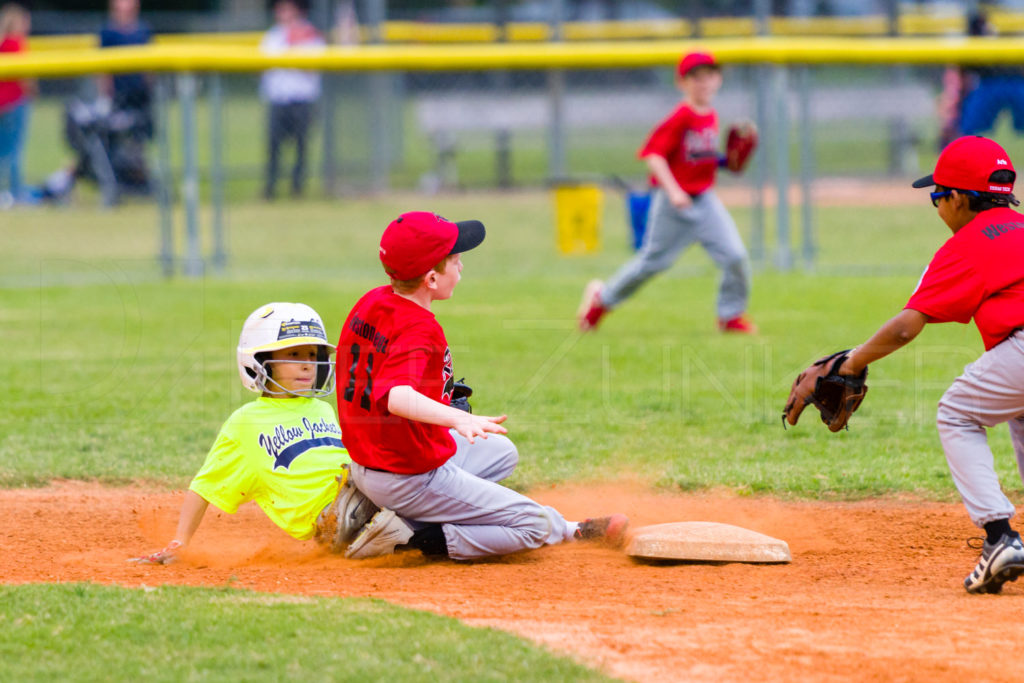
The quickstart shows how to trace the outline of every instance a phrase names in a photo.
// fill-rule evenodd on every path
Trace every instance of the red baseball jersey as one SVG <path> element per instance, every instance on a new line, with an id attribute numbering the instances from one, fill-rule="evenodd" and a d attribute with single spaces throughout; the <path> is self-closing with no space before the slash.
<path id="1" fill-rule="evenodd" d="M 1007 207 L 983 211 L 952 236 L 936 253 L 926 269 L 915 291 L 905 307 L 921 312 L 936 322 L 954 322 L 967 323 L 973 318 L 981 334 L 986 350 L 991 349 L 1006 338 L 1016 329 L 1024 326 L 1024 215 Z"/>
<path id="2" fill-rule="evenodd" d="M 371 290 L 356 303 L 345 322 L 340 335 L 336 358 L 338 415 L 343 440 L 352 460 L 366 467 L 405 474 L 417 474 L 437 468 L 454 454 L 456 445 L 447 428 L 406 419 L 388 412 L 388 394 L 393 387 L 406 385 L 436 401 L 450 405 L 453 383 L 452 357 L 442 329 L 430 311 L 398 295 L 388 285 Z"/>
<path id="3" fill-rule="evenodd" d="M 689 104 L 683 103 L 666 119 L 655 128 L 638 154 L 641 159 L 654 153 L 665 158 L 674 177 L 684 191 L 692 195 L 697 195 L 708 189 L 714 182 L 718 164 L 719 131 L 717 114 L 712 108 L 701 114 L 693 110 Z M 651 175 L 651 185 L 656 185 L 658 181 Z"/>

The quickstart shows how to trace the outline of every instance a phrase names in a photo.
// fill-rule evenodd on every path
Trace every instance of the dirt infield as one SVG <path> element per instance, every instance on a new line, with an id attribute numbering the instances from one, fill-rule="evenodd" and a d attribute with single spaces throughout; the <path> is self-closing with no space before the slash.
<path id="1" fill-rule="evenodd" d="M 0 491 L 0 514 L 6 525 L 0 537 L 0 575 L 5 583 L 91 581 L 132 587 L 177 584 L 236 587 L 262 591 L 334 596 L 369 596 L 507 630 L 625 678 L 643 681 L 692 680 L 1020 680 L 1016 649 L 1023 631 L 1024 584 L 1007 584 L 1002 596 L 969 596 L 960 585 L 978 555 L 964 541 L 977 533 L 960 505 L 893 500 L 846 503 L 789 502 L 718 495 L 666 495 L 635 486 L 564 487 L 534 491 L 533 496 L 564 511 L 570 519 L 618 509 L 629 514 L 636 525 L 697 519 L 735 524 L 787 540 L 794 556 L 791 565 L 640 565 L 615 550 L 570 543 L 496 561 L 465 564 L 451 562 L 427 563 L 415 552 L 358 563 L 325 554 L 312 544 L 288 539 L 251 504 L 232 517 L 211 509 L 184 561 L 170 566 L 138 566 L 125 558 L 159 548 L 172 534 L 182 493 L 140 488 L 106 488 L 91 484 L 59 482 L 45 489 Z"/>

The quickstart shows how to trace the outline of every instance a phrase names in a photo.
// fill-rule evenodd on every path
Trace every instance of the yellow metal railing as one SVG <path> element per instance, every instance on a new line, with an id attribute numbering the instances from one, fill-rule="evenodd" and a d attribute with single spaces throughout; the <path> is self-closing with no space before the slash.
<path id="1" fill-rule="evenodd" d="M 766 37 L 687 41 L 625 41 L 607 42 L 462 45 L 370 45 L 326 48 L 321 51 L 266 55 L 251 46 L 203 44 L 165 44 L 107 49 L 54 50 L 14 54 L 0 58 L 0 78 L 36 77 L 68 77 L 99 73 L 179 71 L 253 72 L 275 67 L 284 67 L 330 71 L 542 69 L 633 68 L 674 64 L 683 52 L 698 48 L 711 49 L 724 64 L 936 64 L 1024 64 L 1024 38 L 824 38 Z"/>

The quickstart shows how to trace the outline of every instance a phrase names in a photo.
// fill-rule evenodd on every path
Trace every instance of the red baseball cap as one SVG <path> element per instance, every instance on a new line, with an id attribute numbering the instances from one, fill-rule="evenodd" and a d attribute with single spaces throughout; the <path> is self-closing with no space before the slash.
<path id="1" fill-rule="evenodd" d="M 389 224 L 382 235 L 379 252 L 381 262 L 396 280 L 409 280 L 426 274 L 446 256 L 471 250 L 484 241 L 485 229 L 481 222 L 474 220 L 453 222 L 431 212 L 420 211 L 404 213 Z"/>
<path id="2" fill-rule="evenodd" d="M 993 140 L 980 136 L 964 136 L 953 141 L 944 149 L 937 160 L 934 172 L 913 182 L 912 187 L 919 188 L 937 185 L 953 189 L 971 190 L 984 193 L 1003 194 L 1011 194 L 1013 189 L 1013 181 L 1006 183 L 993 183 L 989 179 L 993 172 L 1001 170 L 1009 170 L 1015 174 L 1015 170 L 1006 151 Z"/>
<path id="3" fill-rule="evenodd" d="M 685 55 L 681 60 L 678 66 L 678 73 L 681 77 L 685 76 L 693 69 L 700 66 L 710 66 L 718 69 L 719 65 L 710 53 L 702 52 L 692 52 Z"/>

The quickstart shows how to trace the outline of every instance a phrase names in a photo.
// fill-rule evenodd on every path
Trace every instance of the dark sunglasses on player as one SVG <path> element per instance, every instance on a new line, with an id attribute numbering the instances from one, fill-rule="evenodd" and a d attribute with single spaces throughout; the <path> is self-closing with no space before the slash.
<path id="1" fill-rule="evenodd" d="M 953 189 L 933 192 L 930 193 L 931 201 L 934 207 L 938 207 L 939 200 L 943 198 L 952 195 Z M 968 190 L 955 190 L 961 194 L 976 197 L 980 196 L 979 192 Z"/>

